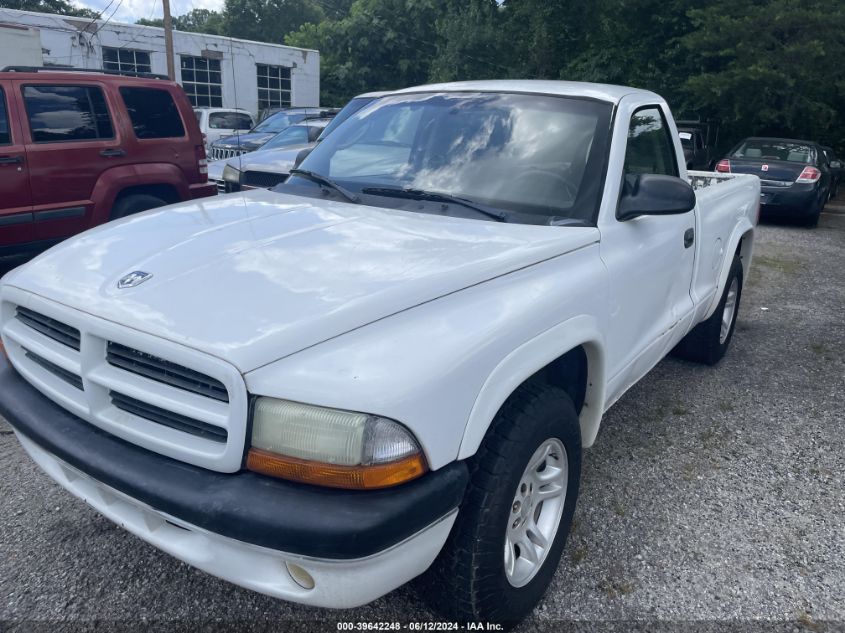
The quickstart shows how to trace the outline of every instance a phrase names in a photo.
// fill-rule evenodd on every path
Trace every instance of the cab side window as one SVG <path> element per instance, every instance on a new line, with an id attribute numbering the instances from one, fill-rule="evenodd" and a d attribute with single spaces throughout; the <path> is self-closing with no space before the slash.
<path id="1" fill-rule="evenodd" d="M 4 91 L 0 87 L 0 145 L 7 145 L 11 143 L 11 138 Z"/>
<path id="2" fill-rule="evenodd" d="M 656 174 L 678 176 L 678 168 L 673 144 L 664 118 L 659 108 L 649 106 L 638 110 L 633 115 L 630 122 L 624 168 L 625 175 Z"/>

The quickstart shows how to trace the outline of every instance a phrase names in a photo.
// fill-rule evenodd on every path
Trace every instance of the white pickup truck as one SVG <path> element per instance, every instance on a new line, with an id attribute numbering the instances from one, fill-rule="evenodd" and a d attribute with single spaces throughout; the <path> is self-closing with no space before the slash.
<path id="1" fill-rule="evenodd" d="M 142 539 L 211 574 L 285 600 L 336 608 L 364 604 L 422 574 L 423 594 L 446 619 L 515 623 L 533 609 L 556 571 L 575 509 L 583 449 L 594 443 L 604 411 L 670 351 L 713 365 L 730 342 L 749 265 L 761 189 L 756 176 L 687 173 L 672 114 L 658 94 L 624 87 L 549 81 L 485 81 L 425 86 L 395 92 L 360 110 L 313 150 L 287 182 L 275 188 L 188 202 L 122 219 L 72 238 L 5 276 L 0 287 L 2 340 L 9 363 L 0 360 L 0 409 L 35 462 L 66 489 Z"/>

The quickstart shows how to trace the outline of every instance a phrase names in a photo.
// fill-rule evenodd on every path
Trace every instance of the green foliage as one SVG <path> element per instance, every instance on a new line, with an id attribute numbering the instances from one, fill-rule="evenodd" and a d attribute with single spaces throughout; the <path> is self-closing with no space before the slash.
<path id="1" fill-rule="evenodd" d="M 80 8 L 65 0 L 0 0 L 0 8 L 4 8 L 37 12 L 57 14 L 61 15 L 79 17 L 92 18 L 97 18 L 99 13 L 87 8 Z"/>
<path id="2" fill-rule="evenodd" d="M 318 24 L 308 24 L 286 38 L 286 44 L 319 50 L 321 54 L 321 101 L 328 105 L 341 105 L 352 96 L 364 92 L 398 88 L 426 82 L 433 61 L 439 49 L 436 41 L 436 18 L 443 3 L 437 0 L 354 0 L 347 14 L 337 13 Z"/>
<path id="3" fill-rule="evenodd" d="M 702 8 L 689 11 L 693 29 L 681 39 L 685 54 L 698 62 L 685 79 L 682 90 L 689 103 L 696 103 L 701 110 L 715 113 L 724 118 L 734 136 L 746 135 L 746 130 L 761 134 L 808 138 L 845 149 L 845 65 L 845 4 L 823 0 L 771 0 L 746 4 L 721 0 Z"/>
<path id="4" fill-rule="evenodd" d="M 311 0 L 225 0 L 224 10 L 225 33 L 233 37 L 283 44 L 286 34 L 297 30 L 306 23 L 320 23 L 324 18 L 324 14 L 319 4 Z"/>
<path id="5" fill-rule="evenodd" d="M 173 28 L 180 31 L 214 34 L 226 34 L 224 19 L 222 14 L 213 10 L 203 9 L 193 9 L 193 10 L 181 16 L 176 16 L 172 18 Z M 156 19 L 141 19 L 137 21 L 137 24 L 149 26 L 163 27 L 163 19 L 158 18 Z"/>

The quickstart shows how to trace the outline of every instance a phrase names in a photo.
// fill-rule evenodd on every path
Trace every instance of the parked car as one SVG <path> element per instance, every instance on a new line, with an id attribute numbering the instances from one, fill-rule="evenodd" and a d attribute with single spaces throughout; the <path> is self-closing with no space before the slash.
<path id="1" fill-rule="evenodd" d="M 208 151 L 213 143 L 222 138 L 231 136 L 239 132 L 251 130 L 255 125 L 252 115 L 245 110 L 235 109 L 205 107 L 201 108 L 195 106 L 194 111 Z"/>
<path id="2" fill-rule="evenodd" d="M 425 571 L 424 590 L 444 622 L 514 623 L 532 611 L 557 570 L 578 498 L 582 448 L 594 444 L 603 413 L 672 349 L 692 360 L 714 365 L 728 350 L 751 260 L 760 180 L 746 175 L 698 173 L 689 179 L 667 103 L 655 93 L 616 86 L 548 81 L 480 81 L 417 87 L 388 95 L 343 123 L 313 150 L 282 186 L 157 211 L 80 236 L 9 274 L 0 282 L 0 332 L 9 362 L 0 355 L 0 409 L 35 462 L 64 487 L 142 539 L 214 575 L 276 597 L 317 606 L 344 608 L 370 602 Z"/>
<path id="3" fill-rule="evenodd" d="M 677 121 L 678 130 L 684 153 L 687 169 L 702 170 L 712 169 L 715 162 L 718 139 L 719 126 L 716 121 L 686 120 Z"/>
<path id="4" fill-rule="evenodd" d="M 329 118 L 333 116 L 329 110 L 314 108 L 287 108 L 269 116 L 253 128 L 248 133 L 222 138 L 211 145 L 210 159 L 215 160 L 226 159 L 256 150 L 280 132 L 292 125 L 308 119 L 316 119 Z"/>
<path id="5" fill-rule="evenodd" d="M 8 67 L 0 75 L 0 258 L 17 258 L 35 253 L 69 236 L 109 220 L 170 203 L 216 194 L 215 186 L 207 182 L 206 156 L 199 128 L 186 96 L 178 84 L 152 76 L 132 77 L 118 74 L 35 68 Z"/>
<path id="6" fill-rule="evenodd" d="M 219 173 L 218 192 L 228 193 L 239 190 L 242 184 L 247 188 L 267 187 L 276 185 L 280 181 L 275 175 L 269 176 L 253 173 L 249 175 L 249 183 L 240 183 L 240 174 L 247 171 L 243 166 L 244 162 L 271 151 L 288 151 L 292 149 L 301 150 L 315 143 L 328 124 L 332 119 L 315 119 L 305 121 L 291 126 L 282 131 L 254 152 L 219 162 L 223 164 L 223 169 Z M 217 162 L 214 162 L 215 175 L 218 176 Z"/>
<path id="7" fill-rule="evenodd" d="M 833 199 L 838 196 L 839 188 L 845 176 L 845 164 L 837 157 L 832 147 L 822 146 L 822 149 L 828 162 L 828 166 L 831 172 L 831 183 L 829 193 L 829 199 Z"/>
<path id="8" fill-rule="evenodd" d="M 826 202 L 831 184 L 831 172 L 822 148 L 814 142 L 803 140 L 755 137 L 745 139 L 732 149 L 727 157 L 719 161 L 715 170 L 724 173 L 754 174 L 761 178 L 762 185 L 760 202 L 762 217 L 796 219 L 814 227 Z"/>
<path id="9" fill-rule="evenodd" d="M 246 156 L 213 162 L 209 166 L 209 179 L 215 181 L 219 192 L 224 193 L 247 189 L 272 187 L 287 180 L 291 168 L 295 166 L 298 157 L 312 149 L 339 125 L 367 105 L 387 93 L 383 92 L 374 92 L 357 96 L 349 101 L 322 131 L 316 141 L 280 149 L 270 148 L 270 142 L 257 151 Z M 225 169 L 228 177 L 226 181 L 222 177 Z"/>

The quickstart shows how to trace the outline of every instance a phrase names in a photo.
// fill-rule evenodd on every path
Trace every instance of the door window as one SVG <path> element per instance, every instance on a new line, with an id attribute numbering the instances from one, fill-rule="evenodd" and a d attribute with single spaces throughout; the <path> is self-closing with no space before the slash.
<path id="1" fill-rule="evenodd" d="M 102 90 L 95 86 L 81 86 L 32 85 L 22 88 L 33 142 L 40 143 L 108 139 L 114 138 L 113 128 Z"/>
<path id="2" fill-rule="evenodd" d="M 652 174 L 658 174 L 678 176 L 678 169 L 673 144 L 664 118 L 659 108 L 650 106 L 636 111 L 632 117 L 629 128 L 624 170 L 625 175 Z"/>
<path id="3" fill-rule="evenodd" d="M 185 132 L 179 112 L 170 93 L 166 90 L 151 88 L 140 88 L 120 87 L 120 93 L 129 114 L 137 139 L 172 138 L 184 137 Z"/>
<path id="4" fill-rule="evenodd" d="M 8 116 L 6 108 L 5 95 L 3 89 L 0 87 L 0 145 L 6 145 L 11 144 L 11 139 Z"/>

